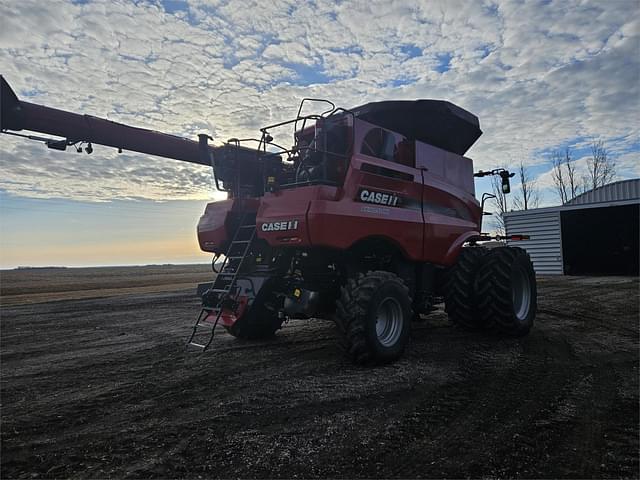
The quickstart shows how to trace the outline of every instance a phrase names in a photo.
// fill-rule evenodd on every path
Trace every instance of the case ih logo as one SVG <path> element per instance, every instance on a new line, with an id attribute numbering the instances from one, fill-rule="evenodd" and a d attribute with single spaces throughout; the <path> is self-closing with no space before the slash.
<path id="1" fill-rule="evenodd" d="M 362 202 L 396 207 L 401 205 L 401 197 L 394 194 L 372 191 L 364 188 L 360 190 L 358 196 L 358 200 Z"/>
<path id="2" fill-rule="evenodd" d="M 278 231 L 297 230 L 298 226 L 298 220 L 293 220 L 291 221 L 271 222 L 262 224 L 261 229 L 264 232 Z"/>

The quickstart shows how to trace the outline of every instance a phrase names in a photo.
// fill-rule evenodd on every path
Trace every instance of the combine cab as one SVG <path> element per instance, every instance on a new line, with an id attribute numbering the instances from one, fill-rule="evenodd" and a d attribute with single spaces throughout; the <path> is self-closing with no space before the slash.
<path id="1" fill-rule="evenodd" d="M 231 139 L 221 147 L 210 147 L 208 135 L 200 135 L 199 142 L 22 102 L 2 78 L 1 131 L 44 142 L 49 148 L 62 149 L 79 143 L 104 145 L 212 166 L 217 188 L 228 193 L 226 200 L 208 204 L 197 226 L 200 248 L 214 255 L 215 280 L 197 287 L 203 306 L 186 345 L 205 350 L 211 345 L 218 324 L 238 338 L 265 338 L 273 335 L 288 318 L 335 318 L 347 355 L 357 363 L 384 363 L 398 358 L 405 349 L 412 320 L 433 310 L 436 303 L 443 300 L 450 319 L 462 327 L 490 330 L 509 335 L 524 335 L 531 329 L 536 311 L 536 282 L 529 256 L 520 248 L 502 247 L 487 251 L 476 242 L 489 238 L 481 233 L 482 205 L 475 199 L 473 161 L 464 155 L 482 133 L 476 116 L 448 102 L 432 100 L 378 102 L 347 110 L 324 100 L 303 99 L 296 118 L 262 128 L 258 139 Z M 499 169 L 489 172 L 478 172 L 474 176 L 501 175 L 505 192 L 509 192 L 509 172 Z M 26 130 L 57 137 L 41 137 L 17 132 Z M 302 114 L 314 105 L 319 114 Z"/>

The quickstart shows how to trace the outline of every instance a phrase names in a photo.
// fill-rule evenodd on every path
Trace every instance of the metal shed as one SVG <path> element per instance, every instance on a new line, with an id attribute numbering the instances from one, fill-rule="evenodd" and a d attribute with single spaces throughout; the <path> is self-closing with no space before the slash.
<path id="1" fill-rule="evenodd" d="M 507 236 L 517 234 L 530 235 L 530 240 L 507 243 L 525 248 L 531 257 L 537 274 L 574 274 L 578 275 L 601 274 L 617 274 L 638 275 L 639 230 L 640 218 L 640 178 L 616 182 L 585 192 L 563 205 L 522 211 L 509 212 L 504 215 Z"/>

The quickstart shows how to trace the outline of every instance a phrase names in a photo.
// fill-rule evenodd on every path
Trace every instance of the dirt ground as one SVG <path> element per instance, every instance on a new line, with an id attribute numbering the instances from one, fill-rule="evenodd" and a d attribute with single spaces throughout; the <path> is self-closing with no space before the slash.
<path id="1" fill-rule="evenodd" d="M 212 351 L 203 355 L 184 351 L 184 343 L 199 306 L 192 287 L 182 288 L 183 281 L 204 277 L 202 266 L 178 274 L 169 267 L 155 267 L 153 273 L 141 271 L 139 278 L 154 276 L 171 291 L 145 292 L 135 269 L 103 269 L 97 273 L 121 293 L 95 299 L 97 287 L 89 281 L 97 272 L 74 272 L 86 280 L 60 287 L 60 271 L 2 272 L 1 347 L 1 478 L 215 477 L 398 478 L 433 477 L 638 478 L 638 393 L 639 287 L 638 278 L 539 278 L 539 313 L 533 333 L 522 339 L 502 339 L 452 328 L 440 310 L 415 325 L 405 358 L 391 365 L 373 369 L 352 366 L 340 356 L 332 323 L 325 321 L 292 321 L 269 342 L 241 342 L 221 332 Z M 30 303 L 14 298 L 35 281 L 30 298 L 62 291 L 64 300 Z M 179 276 L 165 283 L 161 273 Z"/>

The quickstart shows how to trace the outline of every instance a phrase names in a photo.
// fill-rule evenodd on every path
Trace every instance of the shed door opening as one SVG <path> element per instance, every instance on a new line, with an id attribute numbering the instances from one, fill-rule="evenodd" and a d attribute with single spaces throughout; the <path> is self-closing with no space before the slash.
<path id="1" fill-rule="evenodd" d="M 639 275 L 639 231 L 640 213 L 639 204 L 632 205 L 574 210 L 561 212 L 562 245 L 563 251 L 564 271 L 566 275 Z"/>

